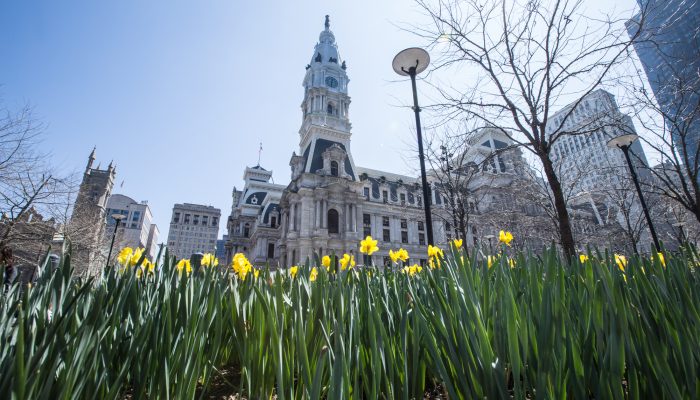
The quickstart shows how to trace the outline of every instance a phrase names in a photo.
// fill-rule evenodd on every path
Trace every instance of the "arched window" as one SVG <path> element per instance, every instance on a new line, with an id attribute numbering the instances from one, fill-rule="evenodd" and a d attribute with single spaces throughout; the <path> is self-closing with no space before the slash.
<path id="1" fill-rule="evenodd" d="M 328 233 L 339 233 L 339 217 L 338 212 L 334 209 L 329 209 L 327 215 L 328 229 Z"/>
<path id="2" fill-rule="evenodd" d="M 249 237 L 250 233 L 250 224 L 248 223 L 247 222 L 244 226 L 244 237 Z"/>
<path id="3" fill-rule="evenodd" d="M 327 106 L 327 114 L 332 115 L 333 115 L 334 109 L 332 104 L 330 102 Z"/>
<path id="4" fill-rule="evenodd" d="M 338 167 L 338 163 L 335 161 L 331 161 L 330 165 L 331 173 L 332 176 L 338 176 L 339 174 Z"/>

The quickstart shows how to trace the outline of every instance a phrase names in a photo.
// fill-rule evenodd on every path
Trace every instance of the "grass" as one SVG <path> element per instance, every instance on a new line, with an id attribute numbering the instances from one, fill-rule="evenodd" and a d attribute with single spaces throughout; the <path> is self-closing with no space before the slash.
<path id="1" fill-rule="evenodd" d="M 611 254 L 593 253 L 586 262 L 564 263 L 552 249 L 541 255 L 509 253 L 508 249 L 489 266 L 485 260 L 465 257 L 458 249 L 446 250 L 439 269 L 425 268 L 414 276 L 396 271 L 361 267 L 329 274 L 317 259 L 301 268 L 294 279 L 285 269 L 275 273 L 265 270 L 242 281 L 227 267 L 194 267 L 191 275 L 178 271 L 175 260 L 167 255 L 155 273 L 137 277 L 132 268 L 107 268 L 101 277 L 86 280 L 73 278 L 70 256 L 66 256 L 54 272 L 46 268 L 32 288 L 9 287 L 0 301 L 0 393 L 9 398 L 56 399 L 89 398 L 204 398 L 215 379 L 218 393 L 225 378 L 231 391 L 247 398 L 310 399 L 328 398 L 411 399 L 437 389 L 453 399 L 498 398 L 584 399 L 631 398 L 700 399 L 700 283 L 697 251 L 690 247 L 663 260 L 633 257 L 620 270 Z M 313 282 L 308 277 L 313 266 L 320 272 Z M 219 370 L 235 371 L 235 377 L 219 375 Z"/>

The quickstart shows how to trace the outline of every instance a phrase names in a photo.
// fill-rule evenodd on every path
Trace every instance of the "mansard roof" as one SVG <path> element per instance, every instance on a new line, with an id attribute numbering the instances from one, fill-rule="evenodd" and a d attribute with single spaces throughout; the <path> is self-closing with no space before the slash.
<path id="1" fill-rule="evenodd" d="M 315 144 L 313 154 L 310 153 L 313 143 L 308 146 L 304 151 L 303 157 L 305 166 L 304 170 L 314 174 L 318 169 L 323 169 L 323 153 L 334 145 L 340 147 L 346 154 L 344 165 L 345 172 L 352 177 L 353 180 L 356 179 L 355 171 L 353 171 L 352 165 L 347 154 L 347 150 L 342 143 L 320 138 L 315 141 Z"/>
<path id="2" fill-rule="evenodd" d="M 379 170 L 363 167 L 356 167 L 358 175 L 366 174 L 368 177 L 375 178 L 379 178 L 384 177 L 385 180 L 390 181 L 401 181 L 406 184 L 411 183 L 415 183 L 419 182 L 419 178 Z"/>

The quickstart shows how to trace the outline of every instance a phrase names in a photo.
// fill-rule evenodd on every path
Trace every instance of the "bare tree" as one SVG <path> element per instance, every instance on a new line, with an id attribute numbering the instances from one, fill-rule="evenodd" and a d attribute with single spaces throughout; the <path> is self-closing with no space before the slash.
<path id="1" fill-rule="evenodd" d="M 468 0 L 461 2 L 442 0 L 432 3 L 422 0 L 416 1 L 432 21 L 430 27 L 414 27 L 419 35 L 429 40 L 433 50 L 440 54 L 430 75 L 438 71 L 467 67 L 474 78 L 468 87 L 442 87 L 435 85 L 443 100 L 432 107 L 443 112 L 442 118 L 463 118 L 464 114 L 471 118 L 481 119 L 485 125 L 498 127 L 534 154 L 541 164 L 553 199 L 561 245 L 568 256 L 575 255 L 575 243 L 569 214 L 560 180 L 555 170 L 550 154 L 553 144 L 563 136 L 582 133 L 567 131 L 564 127 L 576 107 L 586 95 L 603 85 L 610 70 L 624 60 L 632 41 L 624 30 L 622 20 L 615 20 L 610 16 L 594 19 L 583 15 L 582 0 L 522 1 L 512 0 Z M 553 123 L 550 119 L 554 109 L 574 100 L 572 106 L 560 121 Z"/>
<path id="2" fill-rule="evenodd" d="M 432 168 L 431 172 L 437 194 L 443 196 L 444 212 L 437 216 L 453 226 L 457 237 L 467 240 L 467 244 L 476 245 L 478 240 L 492 235 L 502 229 L 509 230 L 518 238 L 516 245 L 533 249 L 553 242 L 553 230 L 544 211 L 534 199 L 538 191 L 532 187 L 538 185 L 531 180 L 530 168 L 522 156 L 522 152 L 501 130 L 487 127 L 450 131 L 445 124 L 443 131 L 435 136 L 440 139 L 439 148 L 433 140 L 428 143 L 427 159 Z"/>
<path id="3" fill-rule="evenodd" d="M 31 247 L 38 242 L 44 245 L 48 244 L 46 238 L 52 236 L 50 232 L 60 220 L 58 217 L 69 202 L 71 187 L 71 179 L 64 177 L 58 177 L 46 163 L 47 156 L 36 150 L 44 127 L 33 118 L 31 107 L 25 106 L 16 113 L 4 107 L 0 108 L 0 212 L 2 219 L 0 226 L 0 248 L 13 244 L 25 248 Z M 23 260 L 31 263 L 38 260 Z"/>
<path id="4" fill-rule="evenodd" d="M 473 137 L 474 131 L 470 134 L 464 134 L 460 132 L 451 132 L 447 130 L 440 136 L 439 148 L 434 138 L 428 142 L 426 154 L 434 187 L 444 194 L 446 213 L 439 213 L 437 218 L 442 218 L 446 224 L 450 224 L 455 233 L 455 237 L 466 241 L 468 234 L 467 230 L 470 224 L 470 216 L 474 211 L 479 199 L 470 186 L 474 178 L 479 174 L 480 166 L 468 157 L 470 145 L 470 140 L 463 140 L 467 137 Z"/>

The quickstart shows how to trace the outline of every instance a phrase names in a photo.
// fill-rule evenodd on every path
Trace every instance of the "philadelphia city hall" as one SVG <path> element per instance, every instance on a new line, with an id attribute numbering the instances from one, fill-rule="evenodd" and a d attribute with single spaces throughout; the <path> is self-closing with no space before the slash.
<path id="1" fill-rule="evenodd" d="M 258 165 L 246 168 L 243 176 L 245 183 L 242 189 L 233 188 L 231 213 L 227 220 L 226 263 L 230 262 L 233 254 L 241 252 L 255 265 L 286 266 L 302 263 L 316 255 L 336 254 L 340 257 L 344 253 L 354 254 L 358 260 L 359 241 L 369 235 L 378 240 L 380 250 L 373 255 L 373 265 L 387 264 L 389 250 L 401 247 L 409 251 L 411 263 L 425 263 L 427 258 L 427 233 L 420 180 L 416 178 L 357 166 L 351 154 L 351 126 L 349 115 L 348 75 L 326 15 L 325 29 L 321 32 L 303 80 L 304 96 L 301 106 L 303 119 L 299 132 L 299 149 L 290 158 L 291 182 L 287 185 L 274 184 L 271 172 Z M 514 202 L 511 188 L 527 166 L 518 150 L 505 155 L 495 155 L 497 150 L 513 142 L 504 134 L 495 129 L 484 129 L 474 138 L 475 144 L 470 151 L 476 163 L 490 164 L 483 169 L 481 178 L 488 176 L 489 183 L 480 186 L 481 197 L 496 205 Z M 432 184 L 431 197 L 434 240 L 443 249 L 452 236 L 455 226 L 446 214 L 446 196 L 436 182 Z M 501 210 L 496 213 L 482 201 L 482 212 L 503 216 L 509 221 L 491 223 L 489 230 L 515 220 Z M 466 234 L 467 243 L 475 243 L 477 229 L 471 225 Z M 511 191 L 498 193 L 501 188 Z"/>
<path id="2" fill-rule="evenodd" d="M 315 254 L 357 254 L 360 240 L 369 234 L 380 241 L 380 251 L 373 255 L 375 264 L 381 264 L 391 248 L 404 247 L 412 255 L 421 255 L 410 262 L 418 262 L 427 257 L 427 238 L 419 179 L 355 166 L 351 151 L 351 124 L 349 118 L 350 102 L 346 64 L 341 58 L 326 15 L 325 28 L 321 33 L 303 81 L 304 97 L 302 104 L 303 120 L 299 133 L 299 153 L 294 152 L 290 158 L 291 182 L 287 185 L 271 184 L 272 173 L 258 165 L 246 168 L 244 175 L 245 184 L 242 190 L 233 189 L 233 207 L 227 222 L 228 238 L 225 245 L 228 261 L 236 252 L 243 252 L 255 265 L 287 266 L 303 262 Z M 438 243 L 446 241 L 444 228 L 436 221 L 434 225 L 435 239 Z"/>

